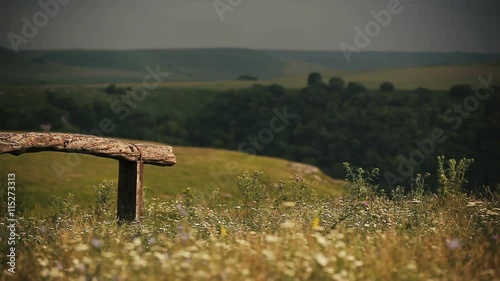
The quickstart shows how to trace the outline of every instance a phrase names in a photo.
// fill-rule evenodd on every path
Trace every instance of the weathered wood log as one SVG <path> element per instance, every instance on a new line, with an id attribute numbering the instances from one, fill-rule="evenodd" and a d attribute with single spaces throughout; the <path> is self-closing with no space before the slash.
<path id="1" fill-rule="evenodd" d="M 117 140 L 86 135 L 58 133 L 4 133 L 0 132 L 0 154 L 8 153 L 18 156 L 24 153 L 47 151 L 51 151 L 88 154 L 100 157 L 110 158 L 119 160 L 118 194 L 117 205 L 117 216 L 119 221 L 130 221 L 135 220 L 140 221 L 142 215 L 143 199 L 143 178 L 144 164 L 150 164 L 160 166 L 171 166 L 176 164 L 176 159 L 171 147 L 162 145 L 152 144 L 133 144 Z"/>
<path id="2" fill-rule="evenodd" d="M 176 159 L 171 147 L 162 145 L 152 144 L 133 144 L 113 139 L 77 134 L 55 133 L 0 133 L 0 154 L 9 153 L 15 155 L 20 155 L 24 153 L 47 151 L 69 152 L 94 155 L 95 156 L 127 161 L 142 161 L 146 164 L 150 164 L 160 166 L 171 166 L 176 164 Z"/>

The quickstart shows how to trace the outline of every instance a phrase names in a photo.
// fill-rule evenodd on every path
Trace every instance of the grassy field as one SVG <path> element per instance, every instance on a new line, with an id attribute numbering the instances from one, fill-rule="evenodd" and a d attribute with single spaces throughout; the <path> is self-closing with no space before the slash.
<path id="1" fill-rule="evenodd" d="M 267 172 L 264 176 L 265 183 L 277 182 L 294 176 L 295 172 L 288 167 L 289 162 L 284 160 L 266 157 L 259 157 L 231 151 L 175 146 L 174 150 L 178 164 L 170 168 L 152 166 L 146 165 L 144 177 L 145 185 L 149 189 L 148 196 L 157 197 L 163 199 L 172 199 L 183 190 L 188 187 L 198 191 L 207 193 L 211 187 L 218 186 L 223 194 L 229 196 L 234 196 L 236 191 L 235 181 L 237 177 L 245 171 L 263 170 Z M 69 193 L 73 193 L 79 203 L 84 205 L 92 202 L 93 187 L 104 181 L 111 181 L 117 184 L 118 168 L 118 162 L 114 160 L 84 155 L 47 152 L 22 155 L 18 157 L 9 155 L 0 155 L 0 172 L 5 173 L 16 173 L 18 184 L 18 196 L 25 201 L 26 206 L 32 206 L 36 203 L 46 207 L 52 196 L 64 196 Z M 340 194 L 342 187 L 343 181 L 332 179 L 320 173 L 315 181 L 309 175 L 305 178 L 311 182 L 311 186 L 321 194 Z M 236 168 L 227 169 L 227 163 L 232 163 Z M 68 163 L 76 163 L 73 168 Z M 57 168 L 62 166 L 66 168 Z"/>
<path id="2" fill-rule="evenodd" d="M 408 90 L 413 90 L 419 87 L 423 87 L 433 90 L 448 90 L 453 86 L 459 84 L 469 84 L 475 87 L 478 83 L 478 75 L 486 76 L 492 74 L 494 80 L 500 80 L 500 64 L 484 64 L 480 65 L 437 66 L 428 67 L 394 68 L 383 70 L 353 71 L 325 71 L 321 73 L 325 82 L 333 76 L 341 77 L 347 82 L 351 81 L 361 83 L 369 89 L 378 89 L 381 83 L 385 81 L 389 81 L 393 83 L 397 89 Z M 307 75 L 293 75 L 272 81 L 290 88 L 296 88 L 305 87 L 307 79 Z"/>
<path id="3" fill-rule="evenodd" d="M 307 84 L 307 76 L 312 71 L 317 71 L 322 74 L 324 82 L 327 83 L 330 78 L 335 76 L 343 78 L 347 82 L 360 82 L 369 89 L 378 89 L 381 83 L 389 81 L 395 84 L 396 88 L 402 90 L 413 90 L 419 87 L 423 87 L 433 90 L 448 90 L 453 86 L 459 84 L 469 84 L 473 86 L 478 84 L 477 76 L 485 76 L 492 74 L 493 80 L 500 81 L 500 64 L 483 64 L 479 65 L 437 66 L 427 67 L 395 68 L 380 70 L 348 71 L 343 71 L 321 68 L 306 68 L 309 70 L 293 74 L 284 75 L 283 77 L 269 80 L 249 81 L 229 80 L 207 81 L 166 81 L 161 84 L 161 88 L 167 88 L 171 91 L 187 89 L 196 90 L 225 90 L 247 88 L 255 84 L 269 85 L 270 84 L 278 84 L 288 88 L 304 88 Z M 71 88 L 71 85 L 57 84 L 52 85 L 14 86 L 0 86 L 0 89 L 12 89 L 45 87 L 58 88 Z M 91 83 L 84 86 L 90 88 L 105 88 L 109 83 Z M 126 79 L 122 79 L 118 85 L 132 87 L 142 85 L 139 83 L 126 83 Z M 76 85 L 75 87 L 83 87 L 83 85 Z"/>
<path id="4" fill-rule="evenodd" d="M 117 224 L 115 217 L 116 202 L 108 194 L 113 194 L 115 187 L 105 184 L 99 185 L 94 205 L 84 208 L 75 205 L 74 197 L 63 197 L 55 200 L 49 210 L 43 212 L 36 210 L 17 214 L 15 246 L 16 267 L 9 272 L 8 256 L 4 254 L 0 259 L 5 266 L 2 280 L 256 280 L 331 280 L 335 281 L 368 280 L 500 280 L 500 226 L 497 221 L 500 215 L 499 195 L 491 194 L 482 199 L 465 196 L 460 190 L 467 164 L 449 162 L 440 173 L 439 194 L 425 194 L 426 184 L 420 179 L 411 193 L 406 195 L 397 190 L 391 200 L 377 193 L 377 187 L 370 184 L 363 171 L 354 171 L 348 184 L 350 192 L 341 198 L 314 195 L 298 178 L 283 183 L 277 188 L 266 183 L 260 174 L 246 173 L 236 183 L 241 197 L 228 199 L 217 192 L 199 194 L 196 187 L 186 191 L 174 201 L 150 198 L 145 203 L 144 217 L 140 224 Z M 7 242 L 11 230 L 3 226 L 0 230 L 0 241 Z M 1 200 L 0 208 L 7 209 L 6 204 Z M 10 254 L 14 250 L 5 248 L 3 252 Z"/>

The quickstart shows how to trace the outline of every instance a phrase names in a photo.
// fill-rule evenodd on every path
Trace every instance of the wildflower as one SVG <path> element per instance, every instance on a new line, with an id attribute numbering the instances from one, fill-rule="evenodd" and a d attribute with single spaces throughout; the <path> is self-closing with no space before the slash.
<path id="1" fill-rule="evenodd" d="M 295 227 L 295 223 L 291 222 L 293 221 L 287 220 L 285 222 L 281 224 L 281 227 L 285 229 L 291 229 Z"/>
<path id="2" fill-rule="evenodd" d="M 139 256 L 134 256 L 133 259 L 133 265 L 138 268 L 145 267 L 148 265 L 147 261 L 141 257 Z"/>
<path id="3" fill-rule="evenodd" d="M 335 246 L 337 249 L 341 249 L 346 247 L 346 244 L 344 242 L 340 241 L 338 241 L 335 245 Z"/>
<path id="4" fill-rule="evenodd" d="M 101 255 L 105 258 L 112 258 L 116 255 L 114 253 L 110 252 L 105 252 Z"/>
<path id="5" fill-rule="evenodd" d="M 301 176 L 297 175 L 295 175 L 295 181 L 298 182 L 304 182 L 304 180 Z"/>
<path id="6" fill-rule="evenodd" d="M 495 234 L 495 236 L 494 234 L 492 238 L 496 241 L 499 240 L 500 236 L 498 234 Z"/>
<path id="7" fill-rule="evenodd" d="M 138 238 L 134 238 L 132 242 L 132 244 L 136 247 L 138 247 L 142 245 L 142 243 L 140 239 Z"/>
<path id="8" fill-rule="evenodd" d="M 272 235 L 266 235 L 265 237 L 265 241 L 269 243 L 274 243 L 279 241 L 279 237 Z"/>
<path id="9" fill-rule="evenodd" d="M 96 249 L 100 249 L 102 245 L 102 242 L 99 240 L 95 238 L 92 238 L 91 241 L 91 245 Z"/>
<path id="10" fill-rule="evenodd" d="M 45 268 L 41 271 L 40 275 L 41 273 L 41 276 L 46 278 L 47 277 L 50 275 L 50 271 L 46 268 Z"/>
<path id="11" fill-rule="evenodd" d="M 455 238 L 456 239 L 453 239 L 449 241 L 448 240 L 447 246 L 450 250 L 454 250 L 460 247 L 461 243 L 461 241 L 460 240 Z"/>
<path id="12" fill-rule="evenodd" d="M 176 209 L 180 212 L 181 216 L 185 217 L 187 216 L 187 212 L 185 207 L 183 205 L 179 204 L 177 204 L 176 207 Z"/>
<path id="13" fill-rule="evenodd" d="M 312 224 L 312 230 L 318 231 L 322 230 L 322 227 L 320 225 L 320 218 L 316 216 L 313 221 Z"/>
<path id="14" fill-rule="evenodd" d="M 154 237 L 151 237 L 147 239 L 148 245 L 152 245 L 155 244 L 156 240 Z"/>
<path id="15" fill-rule="evenodd" d="M 497 216 L 500 214 L 496 212 L 491 210 L 487 210 L 486 214 L 490 216 Z"/>
<path id="16" fill-rule="evenodd" d="M 266 259 L 270 261 L 274 261 L 276 258 L 275 254 L 273 254 L 275 253 L 269 250 L 265 249 L 262 252 L 262 253 L 266 258 Z"/>
<path id="17" fill-rule="evenodd" d="M 473 207 L 478 205 L 482 205 L 483 202 L 479 201 L 471 201 L 473 202 L 468 202 L 467 207 Z"/>
<path id="18" fill-rule="evenodd" d="M 316 254 L 315 258 L 318 263 L 319 264 L 324 267 L 325 266 L 328 264 L 329 260 L 323 253 L 320 253 Z"/>
<path id="19" fill-rule="evenodd" d="M 338 252 L 337 256 L 341 258 L 345 258 L 347 256 L 347 252 L 344 250 L 340 250 L 342 251 Z"/>
<path id="20" fill-rule="evenodd" d="M 346 236 L 342 233 L 337 233 L 339 234 L 336 234 L 337 239 L 344 239 L 345 237 Z"/>
<path id="21" fill-rule="evenodd" d="M 363 262 L 358 260 L 357 260 L 352 264 L 356 267 L 362 267 L 363 266 Z"/>
<path id="22" fill-rule="evenodd" d="M 155 251 L 154 256 L 157 258 L 162 262 L 166 261 L 169 257 L 168 253 L 162 253 L 156 252 Z"/>
<path id="23" fill-rule="evenodd" d="M 88 250 L 89 247 L 85 244 L 81 244 L 79 245 L 74 249 L 79 252 L 81 251 L 85 251 Z"/>
<path id="24" fill-rule="evenodd" d="M 43 267 L 47 266 L 49 262 L 49 260 L 45 258 L 41 259 L 38 259 L 38 263 Z"/>
<path id="25" fill-rule="evenodd" d="M 328 246 L 330 244 L 328 240 L 320 234 L 316 234 L 318 235 L 315 235 L 316 242 L 322 246 Z"/>
<path id="26" fill-rule="evenodd" d="M 409 270 L 417 270 L 417 266 L 415 262 L 413 261 L 411 261 L 411 262 L 407 264 L 406 268 Z"/>
<path id="27" fill-rule="evenodd" d="M 220 227 L 220 231 L 219 238 L 224 239 L 227 235 L 227 231 L 225 227 L 223 227 L 225 226 L 221 224 Z"/>

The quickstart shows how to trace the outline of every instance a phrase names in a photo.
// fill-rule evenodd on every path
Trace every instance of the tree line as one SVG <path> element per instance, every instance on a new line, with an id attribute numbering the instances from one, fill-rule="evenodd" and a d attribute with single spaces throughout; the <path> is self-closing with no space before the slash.
<path id="1" fill-rule="evenodd" d="M 376 167 L 380 169 L 379 184 L 389 191 L 397 185 L 409 187 L 417 175 L 437 170 L 437 156 L 444 155 L 448 158 L 474 158 L 475 162 L 470 172 L 468 190 L 487 185 L 493 188 L 500 182 L 500 109 L 500 98 L 485 89 L 476 90 L 467 85 L 458 85 L 447 91 L 433 92 L 422 87 L 411 91 L 398 90 L 391 82 L 383 82 L 378 90 L 367 90 L 362 84 L 354 82 L 346 83 L 341 77 L 334 77 L 325 82 L 319 73 L 311 73 L 307 80 L 307 87 L 300 89 L 288 89 L 276 84 L 266 86 L 256 84 L 250 88 L 227 91 L 203 106 L 197 114 L 187 117 L 181 112 L 170 109 L 154 116 L 145 110 L 132 111 L 126 120 L 116 120 L 114 128 L 106 136 L 157 141 L 171 144 L 230 149 L 287 159 L 315 165 L 334 178 L 343 178 L 346 174 L 342 163 L 347 162 L 368 169 Z M 40 122 L 51 124 L 54 131 L 80 132 L 91 133 L 101 119 L 113 115 L 106 99 L 96 98 L 90 103 L 76 103 L 70 96 L 47 92 L 47 105 L 37 112 L 28 112 L 17 114 L 0 109 L 1 130 L 39 130 Z M 272 139 L 263 133 L 278 111 L 283 112 L 284 108 L 289 115 L 295 116 L 280 130 L 273 131 Z M 126 93 L 114 87 L 103 88 L 103 95 Z"/>

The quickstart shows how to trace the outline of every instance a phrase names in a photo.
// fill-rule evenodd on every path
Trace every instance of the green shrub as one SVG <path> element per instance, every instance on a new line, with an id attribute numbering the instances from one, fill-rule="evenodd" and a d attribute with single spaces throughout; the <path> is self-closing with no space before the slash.
<path id="1" fill-rule="evenodd" d="M 453 196 L 460 194 L 462 192 L 462 188 L 467 182 L 465 175 L 470 166 L 474 161 L 473 159 L 462 159 L 458 162 L 454 159 L 445 160 L 444 156 L 438 156 L 438 190 L 440 195 L 444 197 Z"/>

